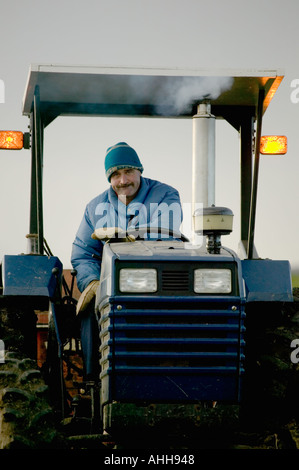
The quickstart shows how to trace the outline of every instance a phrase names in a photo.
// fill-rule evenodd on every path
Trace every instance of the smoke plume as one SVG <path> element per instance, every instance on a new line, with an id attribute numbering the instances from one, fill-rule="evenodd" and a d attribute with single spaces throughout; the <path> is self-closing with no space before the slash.
<path id="1" fill-rule="evenodd" d="M 155 108 L 155 112 L 160 115 L 166 115 L 169 113 L 178 115 L 188 113 L 192 110 L 192 106 L 205 99 L 215 100 L 225 91 L 229 90 L 233 83 L 233 78 L 224 76 L 211 77 L 205 76 L 158 76 L 160 75 L 150 76 L 147 75 L 143 76 L 131 76 L 127 82 L 128 90 L 128 97 L 134 97 L 135 104 L 146 104 L 151 103 Z"/>
<path id="2" fill-rule="evenodd" d="M 171 96 L 173 100 L 173 104 L 178 114 L 190 111 L 193 103 L 206 99 L 216 100 L 224 91 L 229 90 L 233 83 L 233 78 L 229 77 L 200 77 L 200 79 L 195 80 L 191 77 L 187 77 L 181 79 L 171 93 Z"/>
<path id="3" fill-rule="evenodd" d="M 178 115 L 190 112 L 193 104 L 203 100 L 204 99 L 216 100 L 224 91 L 229 90 L 233 83 L 233 77 L 178 77 L 177 80 L 168 80 L 168 84 L 158 91 L 159 95 L 160 104 L 167 103 L 174 107 L 174 113 Z"/>

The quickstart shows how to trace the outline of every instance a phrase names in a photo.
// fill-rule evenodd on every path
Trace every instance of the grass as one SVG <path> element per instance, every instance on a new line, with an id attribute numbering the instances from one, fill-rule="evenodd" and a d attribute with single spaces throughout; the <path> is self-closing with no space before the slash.
<path id="1" fill-rule="evenodd" d="M 295 287 L 299 287 L 299 272 L 292 272 L 292 286 Z"/>

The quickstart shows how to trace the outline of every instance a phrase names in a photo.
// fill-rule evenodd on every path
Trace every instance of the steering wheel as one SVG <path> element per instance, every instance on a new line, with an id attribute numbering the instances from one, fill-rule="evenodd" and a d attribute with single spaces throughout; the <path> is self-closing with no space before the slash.
<path id="1" fill-rule="evenodd" d="M 189 239 L 179 231 L 175 231 L 171 229 L 160 227 L 153 227 L 148 225 L 148 226 L 128 228 L 126 231 L 113 227 L 109 228 L 96 229 L 92 236 L 93 239 L 105 240 L 110 242 L 131 241 L 139 240 L 143 239 L 146 233 L 152 233 L 165 234 L 170 237 L 178 239 L 184 242 L 189 242 Z M 163 240 L 161 237 L 159 240 Z"/>
<path id="2" fill-rule="evenodd" d="M 166 234 L 170 237 L 179 239 L 184 242 L 189 242 L 189 240 L 185 235 L 178 231 L 175 231 L 171 229 L 160 227 L 145 226 L 145 227 L 134 228 L 130 228 L 125 232 L 127 237 L 128 236 L 132 235 L 137 240 L 143 239 L 145 234 L 150 233 Z M 164 240 L 163 238 L 162 238 L 158 240 Z M 137 237 L 136 235 L 137 232 Z M 166 240 L 167 238 L 164 239 Z"/>

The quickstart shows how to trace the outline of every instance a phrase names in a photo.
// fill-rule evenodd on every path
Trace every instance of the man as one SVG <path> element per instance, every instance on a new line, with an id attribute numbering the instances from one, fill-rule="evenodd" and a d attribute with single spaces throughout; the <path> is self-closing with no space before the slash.
<path id="1" fill-rule="evenodd" d="M 104 242 L 95 236 L 98 230 L 112 228 L 125 231 L 129 228 L 133 228 L 138 234 L 138 229 L 149 226 L 153 228 L 163 228 L 169 231 L 169 237 L 171 237 L 171 230 L 178 231 L 182 220 L 182 212 L 179 194 L 177 190 L 168 185 L 142 176 L 143 167 L 135 150 L 123 141 L 113 146 L 108 148 L 105 157 L 105 170 L 108 181 L 111 185 L 108 189 L 96 197 L 87 204 L 84 214 L 73 244 L 71 260 L 73 266 L 77 271 L 77 286 L 82 293 L 77 306 L 77 312 L 81 314 L 81 339 L 86 375 L 90 378 L 95 376 L 93 356 L 90 352 L 94 348 L 94 354 L 97 355 L 98 334 L 96 321 L 94 313 L 94 297 L 99 283 L 101 268 L 101 260 Z M 147 238 L 153 238 L 150 234 Z"/>

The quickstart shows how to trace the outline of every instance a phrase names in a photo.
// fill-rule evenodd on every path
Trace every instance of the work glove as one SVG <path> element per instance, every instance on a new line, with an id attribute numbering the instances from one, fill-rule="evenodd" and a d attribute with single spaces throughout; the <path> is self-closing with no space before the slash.
<path id="1" fill-rule="evenodd" d="M 105 227 L 96 229 L 92 235 L 92 238 L 102 240 L 108 242 L 112 239 L 116 238 L 118 241 L 123 242 L 133 242 L 135 241 L 135 237 L 133 235 L 129 235 L 123 230 L 117 227 Z"/>
<path id="2" fill-rule="evenodd" d="M 92 280 L 84 290 L 81 295 L 79 299 L 76 307 L 76 311 L 77 315 L 80 313 L 84 312 L 87 308 L 88 306 L 95 296 L 100 282 L 99 280 Z"/>

